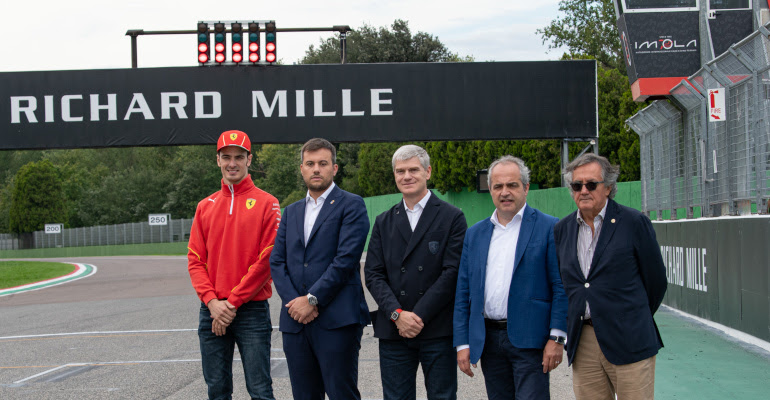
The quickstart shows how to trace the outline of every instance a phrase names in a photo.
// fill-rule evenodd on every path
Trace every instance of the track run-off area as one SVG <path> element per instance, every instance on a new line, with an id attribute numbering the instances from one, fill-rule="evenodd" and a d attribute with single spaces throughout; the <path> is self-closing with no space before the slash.
<path id="1" fill-rule="evenodd" d="M 0 291 L 0 399 L 205 399 L 207 393 L 201 370 L 197 333 L 199 302 L 191 286 L 185 256 L 121 256 L 46 260 L 72 263 L 79 266 L 75 272 L 43 287 L 39 283 Z M 656 366 L 656 399 L 662 399 L 754 399 L 765 398 L 770 384 L 770 345 L 736 339 L 716 328 L 664 307 L 655 315 L 665 346 L 658 355 Z M 364 399 L 382 399 L 377 342 L 370 327 L 364 329 L 359 365 L 359 388 Z M 280 332 L 273 329 L 271 367 L 275 399 L 292 399 Z M 573 399 L 570 368 L 564 364 L 551 373 L 551 398 L 556 399 Z M 459 399 L 486 399 L 481 367 L 472 379 L 458 371 Z M 241 365 L 237 353 L 233 368 L 235 399 L 247 399 Z M 272 324 L 277 325 L 280 300 L 275 291 L 270 301 Z M 418 399 L 426 398 L 421 372 L 418 372 Z M 367 293 L 370 309 L 377 308 Z"/>

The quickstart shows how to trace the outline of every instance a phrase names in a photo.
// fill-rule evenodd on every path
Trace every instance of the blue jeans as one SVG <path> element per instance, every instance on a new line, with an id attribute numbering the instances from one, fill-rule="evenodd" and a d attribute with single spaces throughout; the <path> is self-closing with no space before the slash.
<path id="1" fill-rule="evenodd" d="M 509 340 L 507 330 L 487 328 L 484 348 L 481 357 L 481 365 L 489 400 L 507 399 L 530 400 L 550 400 L 549 385 L 549 373 L 543 373 L 542 359 L 543 355 L 543 349 L 525 349 L 514 347 Z"/>
<path id="2" fill-rule="evenodd" d="M 432 339 L 403 339 L 391 340 L 379 339 L 380 367 L 384 400 L 404 400 L 416 398 L 416 376 L 418 364 L 422 365 L 428 400 L 455 400 L 457 388 L 457 370 L 456 351 L 452 344 L 452 336 Z"/>
<path id="3" fill-rule="evenodd" d="M 272 382 L 270 374 L 271 325 L 268 301 L 252 301 L 243 304 L 237 310 L 235 318 L 223 336 L 216 336 L 212 331 L 212 318 L 206 305 L 202 304 L 200 309 L 198 333 L 202 358 L 203 375 L 207 385 L 209 399 L 231 399 L 233 390 L 232 373 L 234 347 L 237 343 L 243 366 L 247 390 L 252 399 L 273 399 Z"/>

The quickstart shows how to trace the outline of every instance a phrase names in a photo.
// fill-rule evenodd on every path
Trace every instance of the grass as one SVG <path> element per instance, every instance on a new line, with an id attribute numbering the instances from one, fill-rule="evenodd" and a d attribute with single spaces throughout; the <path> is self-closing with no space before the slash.
<path id="1" fill-rule="evenodd" d="M 73 265 L 54 262 L 20 261 L 2 261 L 0 264 L 0 289 L 18 286 L 54 278 L 69 274 L 76 268 Z"/>

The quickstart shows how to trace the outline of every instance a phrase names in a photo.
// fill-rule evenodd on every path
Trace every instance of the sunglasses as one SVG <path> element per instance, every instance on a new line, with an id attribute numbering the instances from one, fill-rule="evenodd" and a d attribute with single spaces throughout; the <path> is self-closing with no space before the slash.
<path id="1" fill-rule="evenodd" d="M 585 186 L 588 191 L 594 191 L 597 187 L 598 184 L 604 183 L 604 181 L 596 182 L 590 181 L 585 183 L 579 182 L 574 182 L 570 183 L 570 186 L 574 192 L 579 192 L 581 191 L 583 186 Z"/>

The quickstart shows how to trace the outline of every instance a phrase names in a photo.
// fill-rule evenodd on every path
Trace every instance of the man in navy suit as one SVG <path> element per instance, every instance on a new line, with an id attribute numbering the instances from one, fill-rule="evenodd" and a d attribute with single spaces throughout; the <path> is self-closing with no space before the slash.
<path id="1" fill-rule="evenodd" d="M 431 174 L 430 157 L 423 148 L 413 145 L 404 145 L 393 154 L 392 163 L 396 185 L 404 197 L 396 205 L 376 218 L 366 257 L 365 271 L 366 285 L 380 308 L 373 313 L 374 333 L 379 340 L 380 366 L 384 399 L 414 399 L 416 395 L 416 374 L 418 365 L 422 365 L 428 399 L 456 399 L 457 382 L 456 357 L 452 342 L 452 313 L 458 266 L 467 223 L 461 210 L 441 200 L 426 187 Z"/>
<path id="2" fill-rule="evenodd" d="M 652 399 L 654 394 L 655 355 L 663 345 L 653 315 L 661 304 L 667 287 L 666 271 L 652 225 L 648 217 L 636 210 L 622 206 L 612 200 L 617 190 L 618 168 L 611 165 L 606 158 L 589 153 L 577 158 L 565 168 L 564 173 L 578 210 L 558 222 L 554 230 L 562 279 L 569 300 L 567 356 L 573 367 L 573 389 L 578 400 L 594 400 L 627 399 Z"/>
<path id="3" fill-rule="evenodd" d="M 482 220 L 467 230 L 463 246 L 457 285 L 454 314 L 454 344 L 457 348 L 457 362 L 460 369 L 470 377 L 474 375 L 470 367 L 481 360 L 488 397 L 492 399 L 549 399 L 549 373 L 561 363 L 566 332 L 567 299 L 560 279 L 553 236 L 553 226 L 559 220 L 525 204 L 529 186 L 529 170 L 521 159 L 506 155 L 492 163 L 488 170 L 488 185 L 496 209 L 490 218 Z"/>
<path id="4" fill-rule="evenodd" d="M 286 207 L 280 223 L 270 261 L 272 277 L 277 291 L 285 305 L 280 314 L 280 326 L 294 399 L 321 400 L 327 395 L 332 400 L 360 399 L 358 388 L 358 360 L 362 330 L 370 321 L 360 276 L 360 260 L 369 228 L 369 222 L 363 198 L 340 189 L 332 182 L 337 170 L 335 146 L 323 139 L 315 138 L 305 143 L 301 150 L 301 173 L 308 190 L 306 198 Z"/>

